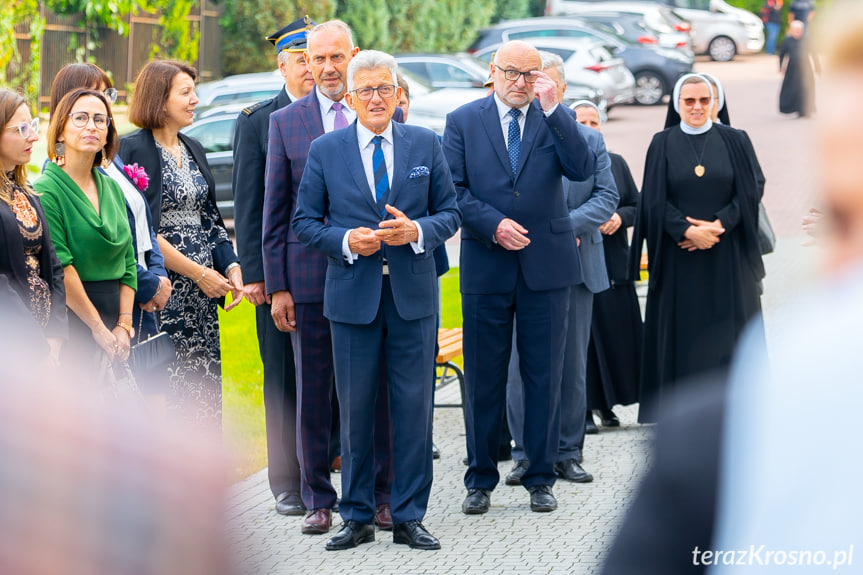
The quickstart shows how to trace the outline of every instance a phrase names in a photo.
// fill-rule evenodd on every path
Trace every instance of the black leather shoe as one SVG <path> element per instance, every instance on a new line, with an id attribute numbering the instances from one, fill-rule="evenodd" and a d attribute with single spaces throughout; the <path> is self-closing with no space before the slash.
<path id="1" fill-rule="evenodd" d="M 429 533 L 419 520 L 413 520 L 400 524 L 394 525 L 393 530 L 393 542 L 397 544 L 406 544 L 411 548 L 425 550 L 437 550 L 441 548 L 440 541 Z"/>
<path id="2" fill-rule="evenodd" d="M 434 460 L 440 459 L 441 457 L 441 453 L 439 449 L 433 441 L 432 443 L 432 456 Z"/>
<path id="3" fill-rule="evenodd" d="M 601 422 L 603 427 L 620 427 L 620 421 L 614 412 L 610 409 L 604 409 L 600 411 Z"/>
<path id="4" fill-rule="evenodd" d="M 599 430 L 594 421 L 592 412 L 588 411 L 586 415 L 585 426 L 585 434 L 598 434 Z"/>
<path id="5" fill-rule="evenodd" d="M 298 493 L 283 492 L 277 495 L 275 509 L 280 514 L 290 516 L 302 516 L 306 514 L 306 509 Z"/>
<path id="6" fill-rule="evenodd" d="M 575 459 L 568 459 L 563 461 L 559 462 L 554 465 L 554 470 L 561 478 L 572 482 L 583 483 L 593 482 L 593 476 L 582 468 Z"/>
<path id="7" fill-rule="evenodd" d="M 552 492 L 552 486 L 548 485 L 537 485 L 529 488 L 530 498 L 530 506 L 532 511 L 537 512 L 549 512 L 557 509 L 557 502 Z"/>
<path id="8" fill-rule="evenodd" d="M 482 489 L 469 489 L 468 494 L 462 505 L 462 512 L 465 514 L 483 514 L 489 511 L 490 503 L 490 491 Z"/>
<path id="9" fill-rule="evenodd" d="M 505 479 L 505 484 L 513 486 L 521 485 L 521 479 L 525 472 L 527 471 L 529 463 L 527 460 L 518 460 L 515 464 L 510 472 Z"/>
<path id="10" fill-rule="evenodd" d="M 375 540 L 375 530 L 374 525 L 360 523 L 356 521 L 346 521 L 339 532 L 326 543 L 326 550 L 340 550 L 353 548 L 361 544 L 371 542 Z"/>

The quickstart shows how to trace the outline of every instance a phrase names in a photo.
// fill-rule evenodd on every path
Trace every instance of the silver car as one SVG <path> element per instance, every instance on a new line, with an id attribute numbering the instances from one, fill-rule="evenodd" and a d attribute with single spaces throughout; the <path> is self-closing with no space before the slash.
<path id="1" fill-rule="evenodd" d="M 622 59 L 616 58 L 599 42 L 586 39 L 563 37 L 549 37 L 547 38 L 524 38 L 524 40 L 538 49 L 559 55 L 563 60 L 567 82 L 575 85 L 588 86 L 596 90 L 607 103 L 608 109 L 621 104 L 632 103 L 635 98 L 635 80 L 633 75 L 626 67 Z M 483 61 L 490 62 L 492 54 L 499 48 L 501 43 L 479 49 L 474 55 Z"/>

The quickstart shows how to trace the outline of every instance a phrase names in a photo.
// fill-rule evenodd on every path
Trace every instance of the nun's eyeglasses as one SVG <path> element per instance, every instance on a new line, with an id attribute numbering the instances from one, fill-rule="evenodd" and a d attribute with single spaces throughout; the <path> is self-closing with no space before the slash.
<path id="1" fill-rule="evenodd" d="M 699 99 L 693 98 L 681 98 L 681 102 L 687 107 L 694 107 L 697 101 L 701 106 L 705 107 L 709 105 L 711 100 L 709 97 L 703 97 Z"/>

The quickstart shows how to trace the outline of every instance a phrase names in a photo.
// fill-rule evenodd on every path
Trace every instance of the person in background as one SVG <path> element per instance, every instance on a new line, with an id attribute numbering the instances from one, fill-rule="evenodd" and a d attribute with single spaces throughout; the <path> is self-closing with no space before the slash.
<path id="1" fill-rule="evenodd" d="M 215 202 L 215 184 L 202 146 L 195 140 L 180 133 L 180 129 L 191 124 L 197 99 L 195 92 L 196 71 L 184 63 L 158 60 L 147 63 L 137 77 L 135 93 L 129 113 L 130 121 L 142 129 L 124 138 L 121 143 L 121 154 L 127 162 L 134 162 L 145 169 L 150 181 L 145 193 L 153 218 L 153 223 L 173 287 L 173 294 L 162 313 L 162 328 L 171 335 L 178 358 L 169 368 L 171 392 L 169 410 L 203 425 L 220 428 L 222 391 L 221 352 L 217 306 L 228 293 L 232 293 L 233 301 L 224 308 L 228 312 L 241 302 L 243 285 L 241 268 Z"/>
<path id="2" fill-rule="evenodd" d="M 405 79 L 400 72 L 397 75 L 397 82 L 400 89 L 401 87 L 401 96 L 398 102 L 398 106 L 402 109 L 405 123 L 408 117 L 410 104 L 410 91 L 408 82 Z"/>
<path id="3" fill-rule="evenodd" d="M 47 345 L 49 362 L 59 365 L 62 344 L 68 337 L 68 329 L 63 267 L 56 254 L 41 201 L 27 182 L 27 169 L 38 134 L 39 120 L 32 118 L 25 98 L 9 90 L 0 89 L 0 277 L 4 277 L 13 293 L 2 295 L 3 305 L 11 305 L 13 296 L 20 300 L 39 327 Z"/>
<path id="4" fill-rule="evenodd" d="M 808 29 L 809 25 L 815 16 L 816 6 L 815 0 L 793 0 L 789 6 L 788 19 L 789 24 L 795 21 L 799 21 L 804 24 L 804 32 Z"/>
<path id="5" fill-rule="evenodd" d="M 275 500 L 276 511 L 283 515 L 303 515 L 305 511 L 300 495 L 300 469 L 297 457 L 296 394 L 296 375 L 290 335 L 277 329 L 271 315 L 271 300 L 265 289 L 262 247 L 263 212 L 269 124 L 270 114 L 287 106 L 308 94 L 315 87 L 314 78 L 305 61 L 306 33 L 316 24 L 306 16 L 283 27 L 266 38 L 275 46 L 279 71 L 285 79 L 285 86 L 275 97 L 245 108 L 237 117 L 233 144 L 234 166 L 232 176 L 237 252 L 243 264 L 244 296 L 255 308 L 258 344 L 263 367 L 263 392 L 266 424 L 269 484 Z"/>
<path id="6" fill-rule="evenodd" d="M 775 52 L 777 39 L 781 28 L 782 22 L 783 0 L 765 0 L 761 13 L 762 20 L 765 26 L 766 34 L 766 53 L 772 56 Z"/>
<path id="7" fill-rule="evenodd" d="M 70 339 L 63 349 L 62 363 L 79 373 L 102 373 L 93 377 L 101 383 L 110 383 L 110 364 L 117 360 L 126 362 L 134 332 L 132 311 L 137 280 L 134 250 L 122 192 L 116 183 L 97 169 L 100 164 L 110 162 L 118 143 L 109 102 L 101 92 L 79 88 L 63 96 L 51 118 L 48 133 L 48 154 L 51 161 L 34 184 L 35 191 L 39 192 L 53 243 L 65 273 L 66 305 L 73 312 L 69 316 Z"/>
<path id="8" fill-rule="evenodd" d="M 820 72 L 820 65 L 817 55 L 811 53 L 808 43 L 804 36 L 805 29 L 803 22 L 796 20 L 790 24 L 786 38 L 782 42 L 779 53 L 779 70 L 784 73 L 779 99 L 779 109 L 782 114 L 790 114 L 795 113 L 801 118 L 807 117 L 815 112 L 814 71 Z"/>
<path id="9" fill-rule="evenodd" d="M 745 133 L 711 121 L 710 115 L 713 99 L 709 80 L 697 75 L 686 75 L 679 80 L 672 95 L 682 122 L 655 135 L 648 151 L 629 264 L 630 277 L 634 279 L 640 269 L 642 242 L 647 239 L 649 280 L 641 373 L 639 422 L 655 422 L 662 399 L 682 381 L 705 372 L 728 369 L 733 349 L 745 324 L 761 311 L 759 282 L 765 274 L 758 243 L 758 206 L 763 190 L 756 178 L 751 143 Z"/>
<path id="10" fill-rule="evenodd" d="M 147 175 L 134 166 L 126 166 L 117 153 L 112 162 L 101 165 L 99 169 L 117 183 L 124 195 L 128 220 L 136 256 L 137 284 L 132 322 L 135 333 L 132 344 L 145 340 L 159 331 L 154 313 L 164 309 L 172 289 L 152 224 L 152 217 L 143 192 L 148 184 Z M 78 88 L 86 88 L 103 93 L 110 104 L 116 102 L 117 92 L 107 74 L 93 63 L 73 63 L 65 66 L 57 73 L 51 87 L 49 112 L 52 117 L 59 101 L 67 93 Z M 135 372 L 136 376 L 144 394 L 165 397 L 167 390 L 167 371 L 160 374 Z"/>
<path id="11" fill-rule="evenodd" d="M 614 214 L 598 229 L 603 237 L 602 243 L 610 286 L 608 290 L 595 294 L 592 316 L 590 341 L 587 357 L 586 383 L 587 395 L 587 424 L 593 423 L 593 411 L 599 415 L 603 427 L 618 427 L 621 423 L 611 408 L 616 404 L 627 405 L 638 402 L 639 369 L 641 361 L 642 327 L 641 312 L 633 281 L 628 278 L 627 261 L 629 249 L 628 230 L 634 223 L 638 199 L 638 191 L 627 163 L 620 155 L 609 152 L 612 173 L 620 199 Z M 601 132 L 601 112 L 592 102 L 582 101 L 573 104 L 579 123 Z"/>

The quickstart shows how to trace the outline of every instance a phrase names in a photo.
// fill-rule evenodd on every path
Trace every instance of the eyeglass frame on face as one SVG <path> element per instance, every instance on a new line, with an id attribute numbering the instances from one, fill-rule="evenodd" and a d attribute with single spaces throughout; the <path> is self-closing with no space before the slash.
<path id="1" fill-rule="evenodd" d="M 506 80 L 512 82 L 517 82 L 520 76 L 523 76 L 525 83 L 535 83 L 538 77 L 533 75 L 534 72 L 539 70 L 521 71 L 510 69 L 506 69 L 502 68 L 496 64 L 493 64 L 495 68 L 503 73 Z M 513 78 L 509 78 L 513 74 L 518 74 Z"/>
<path id="2" fill-rule="evenodd" d="M 696 103 L 700 103 L 702 107 L 706 107 L 710 106 L 711 98 L 709 97 L 703 97 L 701 98 L 679 98 L 680 102 L 687 107 L 690 108 L 694 107 Z"/>
<path id="3" fill-rule="evenodd" d="M 17 129 L 22 138 L 26 139 L 29 138 L 31 132 L 36 134 L 38 137 L 39 124 L 40 122 L 38 117 L 33 119 L 29 122 L 22 122 L 11 126 L 7 126 L 7 129 Z"/>
<path id="4" fill-rule="evenodd" d="M 81 111 L 79 112 L 73 112 L 68 114 L 74 126 L 82 129 L 87 127 L 92 119 L 95 128 L 100 131 L 107 130 L 111 122 L 111 117 L 106 114 L 96 113 L 91 116 L 88 112 Z M 83 124 L 79 123 L 74 116 L 79 116 L 82 115 L 86 115 L 86 120 Z M 103 117 L 105 121 L 105 125 L 100 127 L 96 121 Z"/>
<path id="5" fill-rule="evenodd" d="M 352 91 L 360 101 L 370 101 L 373 97 L 374 92 L 377 92 L 381 98 L 390 98 L 394 96 L 399 86 L 393 85 L 385 84 L 374 88 L 370 87 L 364 87 L 355 89 Z M 393 90 L 391 94 L 386 94 L 381 90 L 389 90 Z M 367 97 L 362 96 L 366 93 Z"/>

